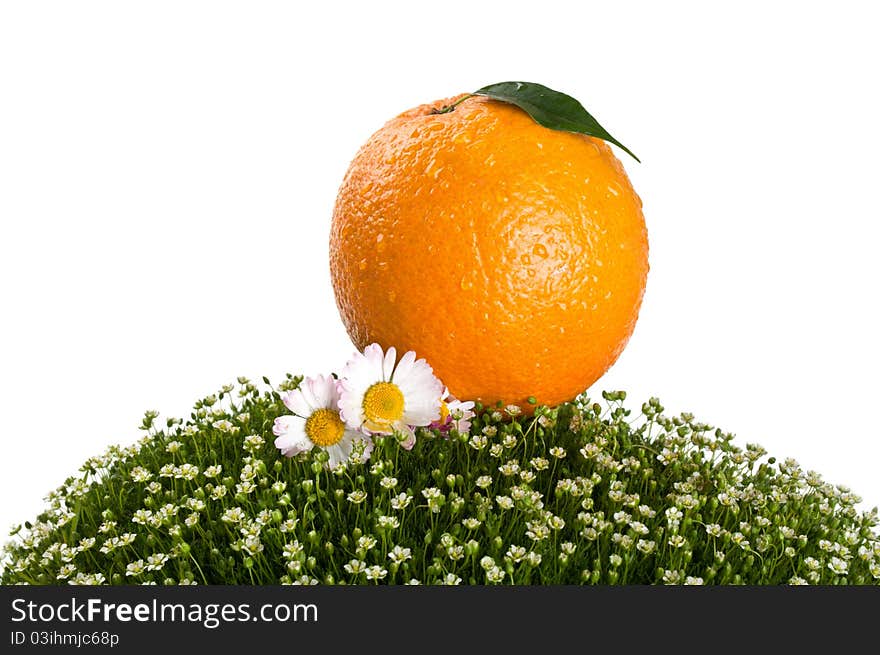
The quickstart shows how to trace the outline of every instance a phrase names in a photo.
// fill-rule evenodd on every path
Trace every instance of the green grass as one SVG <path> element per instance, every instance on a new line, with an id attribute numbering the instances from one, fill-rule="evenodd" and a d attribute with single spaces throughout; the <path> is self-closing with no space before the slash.
<path id="1" fill-rule="evenodd" d="M 731 435 L 696 421 L 690 414 L 668 418 L 656 398 L 631 413 L 622 392 L 604 393 L 602 404 L 583 397 L 554 409 L 537 407 L 533 417 L 513 416 L 500 407 L 481 410 L 468 433 L 448 436 L 422 429 L 412 452 L 401 449 L 394 438 L 378 439 L 370 460 L 332 472 L 311 452 L 289 460 L 276 453 L 271 430 L 274 418 L 286 412 L 278 392 L 295 387 L 300 380 L 289 376 L 276 390 L 244 380 L 196 403 L 189 421 L 170 419 L 160 426 L 153 411 L 143 419 L 144 438 L 131 447 L 114 447 L 92 459 L 48 497 L 49 508 L 35 520 L 15 529 L 3 556 L 2 583 L 213 584 L 346 583 L 654 584 L 659 583 L 752 584 L 880 584 L 880 545 L 877 511 L 858 512 L 859 498 L 844 487 L 831 485 L 791 461 L 778 462 L 757 445 L 739 446 Z"/>

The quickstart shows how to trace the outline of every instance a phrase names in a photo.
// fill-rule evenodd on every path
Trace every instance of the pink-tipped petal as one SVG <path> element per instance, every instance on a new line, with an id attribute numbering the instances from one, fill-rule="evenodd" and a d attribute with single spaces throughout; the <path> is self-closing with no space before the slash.
<path id="1" fill-rule="evenodd" d="M 305 418 L 311 415 L 313 408 L 308 402 L 303 393 L 302 384 L 301 388 L 292 390 L 282 396 L 283 402 L 292 413 Z"/>

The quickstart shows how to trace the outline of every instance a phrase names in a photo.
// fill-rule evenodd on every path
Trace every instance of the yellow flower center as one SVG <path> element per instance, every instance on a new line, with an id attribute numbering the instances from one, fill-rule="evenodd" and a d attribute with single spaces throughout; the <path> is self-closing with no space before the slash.
<path id="1" fill-rule="evenodd" d="M 446 402 L 441 400 L 440 407 L 440 416 L 438 421 L 441 425 L 445 423 L 447 418 L 449 417 L 450 413 L 448 406 Z"/>
<path id="2" fill-rule="evenodd" d="M 325 448 L 336 444 L 342 439 L 344 432 L 344 425 L 339 416 L 338 412 L 328 408 L 323 408 L 315 411 L 306 419 L 305 430 L 306 434 L 314 444 Z"/>
<path id="3" fill-rule="evenodd" d="M 372 385 L 364 394 L 363 406 L 367 429 L 386 429 L 403 417 L 404 409 L 404 397 L 398 386 L 389 382 L 379 382 Z"/>

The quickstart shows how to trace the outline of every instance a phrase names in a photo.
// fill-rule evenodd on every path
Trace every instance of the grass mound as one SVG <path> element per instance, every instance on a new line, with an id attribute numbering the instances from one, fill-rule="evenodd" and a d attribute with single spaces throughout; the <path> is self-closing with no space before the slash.
<path id="1" fill-rule="evenodd" d="M 637 417 L 626 408 L 624 392 L 604 393 L 601 405 L 583 397 L 554 409 L 540 407 L 528 418 L 511 408 L 481 408 L 467 435 L 420 429 L 414 450 L 405 452 L 393 438 L 377 439 L 370 459 L 329 471 L 321 451 L 286 459 L 272 445 L 273 418 L 286 413 L 278 392 L 296 387 L 301 378 L 289 376 L 276 390 L 243 379 L 196 403 L 190 420 L 170 419 L 160 426 L 155 412 L 147 412 L 142 427 L 146 436 L 130 447 L 111 447 L 104 455 L 87 460 L 80 472 L 46 497 L 50 507 L 34 521 L 18 527 L 4 550 L 1 579 L 4 584 L 276 584 L 280 583 L 567 584 L 880 584 L 880 544 L 877 510 L 858 512 L 859 498 L 844 487 L 829 484 L 791 460 L 778 462 L 757 445 L 738 446 L 731 435 L 696 421 L 691 414 L 668 418 L 656 398 L 644 403 Z"/>

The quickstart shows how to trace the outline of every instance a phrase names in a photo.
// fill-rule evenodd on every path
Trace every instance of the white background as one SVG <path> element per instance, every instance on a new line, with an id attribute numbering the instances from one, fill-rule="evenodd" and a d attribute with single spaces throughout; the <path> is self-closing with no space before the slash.
<path id="1" fill-rule="evenodd" d="M 757 440 L 777 456 L 791 456 L 862 495 L 868 508 L 880 502 L 878 403 L 878 180 L 880 153 L 876 21 L 867 3 L 719 3 L 455 2 L 359 3 L 152 2 L 4 2 L 0 7 L 0 399 L 0 527 L 30 518 L 42 508 L 42 495 L 111 443 L 133 442 L 144 409 L 185 416 L 194 401 L 237 377 L 337 370 L 352 351 L 333 302 L 327 263 L 328 226 L 338 185 L 357 147 L 388 118 L 411 106 L 507 79 L 537 81 L 575 96 L 644 163 L 621 157 L 642 199 L 649 231 L 651 272 L 640 322 L 621 360 L 594 388 L 627 389 L 634 406 L 657 394 L 670 412 L 687 411 L 737 434 L 740 444 Z"/>

